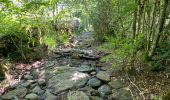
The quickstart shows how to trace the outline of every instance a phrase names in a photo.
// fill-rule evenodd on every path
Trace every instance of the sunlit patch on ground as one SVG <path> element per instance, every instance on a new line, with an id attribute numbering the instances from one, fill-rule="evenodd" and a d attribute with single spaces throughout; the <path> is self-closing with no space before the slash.
<path id="1" fill-rule="evenodd" d="M 0 83 L 0 97 L 4 92 L 8 91 L 8 87 L 12 86 L 22 81 L 22 76 L 26 73 L 31 73 L 29 72 L 33 69 L 35 69 L 39 71 L 40 68 L 45 64 L 45 60 L 43 59 L 39 61 L 36 61 L 30 64 L 18 63 L 12 64 L 12 65 L 9 69 L 9 71 L 5 73 L 5 75 L 6 79 L 1 82 Z M 41 73 L 40 74 L 41 78 L 44 78 L 43 74 L 45 73 L 43 72 Z"/>
<path id="2" fill-rule="evenodd" d="M 71 80 L 76 81 L 86 77 L 88 77 L 88 75 L 84 73 L 79 72 L 75 72 L 71 77 L 70 81 Z"/>
<path id="3" fill-rule="evenodd" d="M 19 63 L 15 65 L 16 67 L 14 68 L 21 70 L 31 70 L 33 68 L 38 68 L 45 64 L 45 60 L 43 58 L 43 60 L 32 62 L 34 63 L 28 64 Z"/>

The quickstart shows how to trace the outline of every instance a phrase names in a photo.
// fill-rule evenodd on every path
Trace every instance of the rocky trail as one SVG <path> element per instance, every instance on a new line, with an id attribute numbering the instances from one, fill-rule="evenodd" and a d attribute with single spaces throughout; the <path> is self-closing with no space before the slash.
<path id="1" fill-rule="evenodd" d="M 94 40 L 91 33 L 84 33 L 80 35 L 73 38 L 75 39 L 70 40 L 70 46 L 64 48 L 64 47 L 57 48 L 46 61 L 46 62 L 41 65 L 42 66 L 37 68 L 35 67 L 31 67 L 31 71 L 28 71 L 22 74 L 21 79 L 22 81 L 16 83 L 10 86 L 7 92 L 2 95 L 0 99 L 5 100 L 132 100 L 131 92 L 126 88 L 123 81 L 114 77 L 113 73 L 115 73 L 114 69 L 110 65 L 105 62 L 100 62 L 100 58 L 107 54 L 101 51 L 97 51 L 93 45 Z"/>

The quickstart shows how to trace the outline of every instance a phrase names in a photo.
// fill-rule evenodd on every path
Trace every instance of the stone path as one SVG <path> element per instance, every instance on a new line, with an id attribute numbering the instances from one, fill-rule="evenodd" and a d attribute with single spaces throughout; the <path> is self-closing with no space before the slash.
<path id="1" fill-rule="evenodd" d="M 11 86 L 9 91 L 3 95 L 0 99 L 5 100 L 132 100 L 130 91 L 126 89 L 121 81 L 117 79 L 112 79 L 112 68 L 99 61 L 99 60 L 105 53 L 97 51 L 93 48 L 92 43 L 94 39 L 90 33 L 84 33 L 81 35 L 76 37 L 72 42 L 74 46 L 73 48 L 59 48 L 55 50 L 55 53 L 42 68 L 38 69 L 34 69 L 29 73 L 25 74 L 23 77 L 23 81 L 12 86 Z"/>

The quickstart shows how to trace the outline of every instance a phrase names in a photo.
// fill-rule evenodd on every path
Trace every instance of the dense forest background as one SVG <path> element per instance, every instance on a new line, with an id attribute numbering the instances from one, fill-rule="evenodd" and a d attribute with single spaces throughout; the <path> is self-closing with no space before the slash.
<path id="1" fill-rule="evenodd" d="M 1 56 L 0 65 L 0 77 L 4 78 L 5 73 L 8 69 L 5 63 L 18 62 L 31 63 L 31 62 L 47 57 L 48 53 L 51 52 L 61 45 L 67 46 L 69 42 L 70 37 L 81 34 L 83 32 L 92 32 L 95 39 L 96 44 L 98 44 L 97 49 L 104 51 L 109 54 L 100 60 L 111 63 L 114 68 L 117 68 L 130 75 L 136 73 L 144 73 L 141 75 L 145 76 L 146 73 L 153 74 L 158 74 L 165 71 L 168 76 L 170 72 L 170 1 L 168 0 L 0 0 L 0 58 Z M 169 96 L 164 98 L 170 98 Z"/>

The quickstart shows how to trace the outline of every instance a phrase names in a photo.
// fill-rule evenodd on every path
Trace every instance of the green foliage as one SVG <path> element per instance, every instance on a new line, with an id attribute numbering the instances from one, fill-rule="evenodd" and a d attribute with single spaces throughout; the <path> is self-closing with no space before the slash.
<path id="1" fill-rule="evenodd" d="M 104 40 L 102 39 L 105 35 L 109 34 L 112 35 L 116 34 L 114 32 L 114 27 L 115 23 L 113 21 L 113 5 L 112 1 L 108 0 L 99 0 L 97 4 L 96 8 L 93 13 L 95 15 L 91 15 L 92 21 L 92 23 L 94 30 L 98 35 L 97 39 L 98 37 L 100 40 Z"/>
<path id="2" fill-rule="evenodd" d="M 48 45 L 49 49 L 54 49 L 57 45 L 58 44 L 67 44 L 69 39 L 70 34 L 61 32 L 56 32 L 52 26 L 52 22 L 53 23 L 57 20 L 66 19 L 70 18 L 71 13 L 74 12 L 81 12 L 81 9 L 74 11 L 76 9 L 74 5 L 74 9 L 70 9 L 68 8 L 63 10 L 58 14 L 55 16 L 51 17 L 46 13 L 52 13 L 55 9 L 57 1 L 58 2 L 62 3 L 66 3 L 65 1 L 55 0 L 24 0 L 18 1 L 22 4 L 19 6 L 17 6 L 12 2 L 8 0 L 3 0 L 5 1 L 1 2 L 2 6 L 2 10 L 0 10 L 0 36 L 1 40 L 2 48 L 0 51 L 5 57 L 9 57 L 10 59 L 18 61 L 22 60 L 26 60 L 29 62 L 35 59 L 38 59 L 43 56 L 39 53 L 44 53 L 42 52 L 35 51 L 39 48 L 40 49 L 44 49 L 40 46 L 44 44 Z M 77 13 L 77 17 L 81 17 L 83 13 Z M 70 5 L 72 5 L 73 0 L 69 2 L 66 2 Z"/>
<path id="3" fill-rule="evenodd" d="M 58 33 L 55 32 L 51 32 L 53 33 L 50 33 L 44 36 L 43 41 L 44 44 L 48 45 L 49 49 L 51 50 L 55 49 L 56 45 L 57 36 L 55 35 Z"/>
<path id="4" fill-rule="evenodd" d="M 162 100 L 160 96 L 155 96 L 151 99 L 154 100 Z"/>
<path id="5" fill-rule="evenodd" d="M 30 0 L 32 1 L 28 0 L 23 0 L 24 2 L 23 1 L 23 6 L 22 11 L 23 11 L 27 12 L 25 11 L 29 12 L 27 11 L 31 12 L 29 11 L 35 12 L 36 10 L 40 11 L 38 10 L 42 10 L 42 8 L 48 5 L 48 2 L 47 1 L 39 0 Z"/>
<path id="6" fill-rule="evenodd" d="M 170 88 L 162 98 L 162 100 L 169 100 L 170 98 Z"/>
<path id="7" fill-rule="evenodd" d="M 129 38 L 129 36 L 132 34 L 129 31 L 131 27 L 131 22 L 133 19 L 131 18 L 133 18 L 131 13 L 134 11 L 135 7 L 136 4 L 135 4 L 134 0 L 115 0 L 101 0 L 97 1 L 97 4 L 94 10 L 92 11 L 91 16 L 91 20 L 94 30 L 97 35 L 96 34 L 96 38 L 104 42 L 106 34 L 107 36 L 120 37 L 125 37 L 125 36 Z"/>
<path id="8" fill-rule="evenodd" d="M 110 61 L 111 59 L 111 61 L 115 67 L 119 65 L 123 65 L 126 61 L 126 65 L 128 65 L 128 61 L 129 63 L 131 58 L 130 57 L 131 53 L 132 55 L 133 49 L 133 45 L 131 40 L 130 39 L 126 40 L 128 39 L 119 39 L 107 37 L 107 42 L 104 44 L 103 45 L 100 49 L 105 51 L 111 53 L 111 54 L 101 59 L 105 61 Z"/>
<path id="9" fill-rule="evenodd" d="M 154 55 L 149 63 L 151 67 L 150 66 L 151 69 L 149 70 L 156 71 L 160 71 L 165 69 L 167 65 L 168 66 L 169 66 L 168 63 L 170 61 L 168 61 L 170 57 L 170 41 L 164 41 L 160 43 L 159 47 L 157 47 L 157 48 Z"/>
<path id="10" fill-rule="evenodd" d="M 0 39 L 1 37 L 0 46 L 0 52 L 3 56 L 8 57 L 11 59 L 19 61 L 26 60 L 27 58 L 28 62 L 34 59 L 38 59 L 43 56 L 42 55 L 38 53 L 43 53 L 35 50 L 35 48 L 37 48 L 44 49 L 40 46 L 43 44 L 43 40 L 44 40 L 45 44 L 49 45 L 50 48 L 54 48 L 54 44 L 55 44 L 53 40 L 55 38 L 51 39 L 49 38 L 49 34 L 53 32 L 54 29 L 51 28 L 51 25 L 48 20 L 51 20 L 47 16 L 45 12 L 49 7 L 50 9 L 50 4 L 49 6 L 50 1 L 46 0 L 23 0 L 19 2 L 23 4 L 19 7 L 15 5 L 14 6 L 13 2 L 8 1 L 4 0 L 6 1 L 1 2 L 2 7 L 0 11 Z"/>
<path id="11" fill-rule="evenodd" d="M 45 57 L 48 53 L 48 51 L 47 51 L 45 46 L 43 45 L 39 45 L 39 46 L 32 48 L 25 48 L 27 47 L 23 48 L 21 49 L 23 50 L 17 50 L 13 52 L 9 53 L 9 57 L 8 58 L 13 61 L 18 62 L 22 62 L 29 63 L 36 60 L 39 60 Z"/>
<path id="12" fill-rule="evenodd" d="M 24 44 L 27 44 L 28 40 L 25 39 L 25 40 L 21 37 L 19 37 L 15 35 L 7 34 L 9 35 L 5 35 L 0 37 L 1 40 L 0 45 L 1 43 L 0 49 L 0 53 L 4 56 L 8 56 L 8 54 L 13 52 L 17 50 L 21 50 L 19 49 L 22 48 L 27 45 Z"/>
<path id="13" fill-rule="evenodd" d="M 133 41 L 133 40 L 129 38 L 130 39 L 126 38 L 118 38 L 110 37 L 106 36 L 105 39 L 106 37 L 106 43 L 103 44 L 99 49 L 110 53 L 110 55 L 106 56 L 101 59 L 103 61 L 111 62 L 114 68 L 115 67 L 121 67 L 122 69 L 127 68 L 131 68 L 133 63 L 134 63 L 134 61 L 138 60 L 142 60 L 143 54 L 143 48 L 141 48 L 145 45 L 143 44 L 144 40 L 143 40 L 144 38 L 142 34 L 140 35 Z M 130 72 L 130 69 L 127 69 L 127 71 L 129 70 Z"/>
<path id="14" fill-rule="evenodd" d="M 58 33 L 57 36 L 57 42 L 58 44 L 62 44 L 66 45 L 69 41 L 69 34 L 65 33 Z"/>

